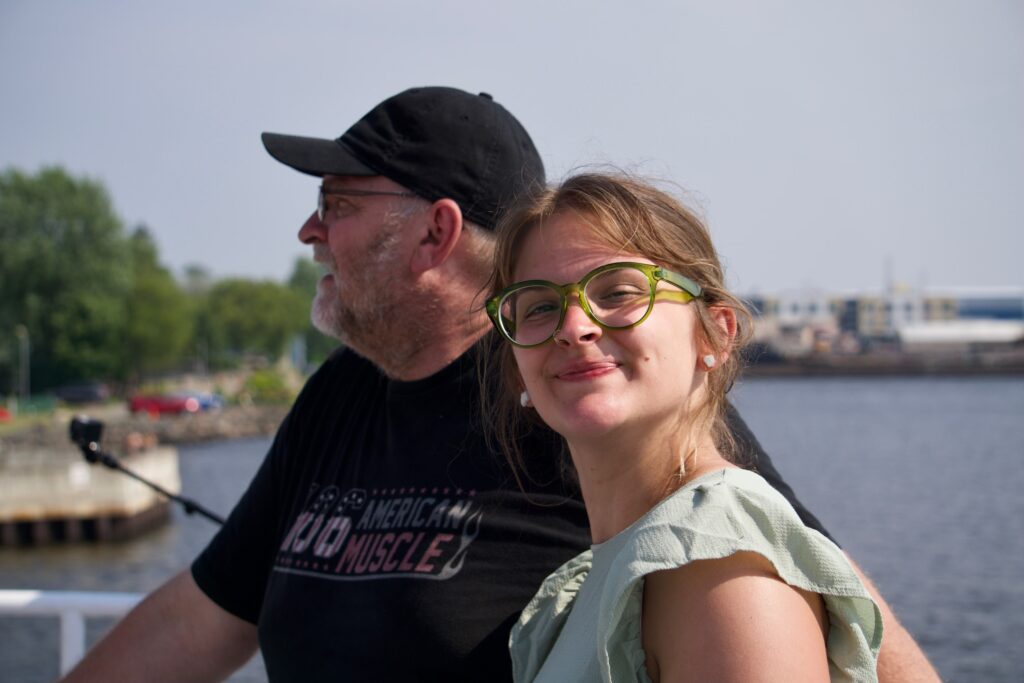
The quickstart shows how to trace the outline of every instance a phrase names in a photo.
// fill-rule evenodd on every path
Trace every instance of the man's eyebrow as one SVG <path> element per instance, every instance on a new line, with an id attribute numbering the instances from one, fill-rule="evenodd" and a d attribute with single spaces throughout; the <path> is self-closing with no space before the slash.
<path id="1" fill-rule="evenodd" d="M 329 203 L 336 203 L 340 202 L 353 203 L 352 200 L 360 198 L 358 194 L 348 194 L 348 191 L 352 189 L 344 186 L 330 186 L 324 185 L 323 190 L 325 201 Z"/>

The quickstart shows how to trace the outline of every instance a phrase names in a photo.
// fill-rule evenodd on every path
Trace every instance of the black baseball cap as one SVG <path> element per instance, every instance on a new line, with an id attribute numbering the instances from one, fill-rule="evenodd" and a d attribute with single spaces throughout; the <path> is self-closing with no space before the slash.
<path id="1" fill-rule="evenodd" d="M 486 93 L 475 95 L 451 87 L 422 87 L 406 90 L 379 103 L 336 140 L 267 133 L 261 134 L 264 147 L 277 160 L 308 175 L 385 176 L 430 201 L 448 197 L 456 201 L 469 221 L 493 229 L 500 215 L 517 197 L 546 182 L 543 164 L 529 135 L 516 118 Z"/>

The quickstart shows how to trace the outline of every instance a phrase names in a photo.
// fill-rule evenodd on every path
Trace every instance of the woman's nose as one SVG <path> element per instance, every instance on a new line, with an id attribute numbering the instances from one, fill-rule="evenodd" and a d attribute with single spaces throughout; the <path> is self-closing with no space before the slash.
<path id="1" fill-rule="evenodd" d="M 556 343 L 565 346 L 570 346 L 574 344 L 593 342 L 600 338 L 603 329 L 588 316 L 578 301 L 569 300 L 562 325 L 554 337 Z"/>

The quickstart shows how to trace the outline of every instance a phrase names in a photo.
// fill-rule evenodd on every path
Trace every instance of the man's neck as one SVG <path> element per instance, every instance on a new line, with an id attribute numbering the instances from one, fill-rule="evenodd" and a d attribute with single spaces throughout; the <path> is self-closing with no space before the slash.
<path id="1" fill-rule="evenodd" d="M 390 378 L 402 381 L 414 381 L 430 377 L 449 365 L 475 345 L 491 327 L 483 304 L 482 275 L 464 264 L 467 258 L 458 259 L 449 259 L 443 266 L 429 270 L 407 285 L 400 298 L 401 303 L 388 318 L 383 330 L 351 347 L 376 365 Z"/>
<path id="2" fill-rule="evenodd" d="M 476 344 L 489 331 L 489 323 L 483 318 L 467 319 L 463 325 L 451 325 L 442 330 L 433 321 L 446 319 L 441 316 L 430 320 L 424 320 L 406 335 L 399 331 L 392 335 L 397 341 L 392 344 L 366 349 L 354 349 L 376 365 L 390 378 L 401 381 L 416 381 L 432 376 L 454 362 Z"/>

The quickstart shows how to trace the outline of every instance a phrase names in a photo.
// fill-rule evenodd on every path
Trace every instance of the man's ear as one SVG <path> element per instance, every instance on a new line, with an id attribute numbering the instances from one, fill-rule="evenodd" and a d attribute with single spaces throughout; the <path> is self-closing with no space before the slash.
<path id="1" fill-rule="evenodd" d="M 418 243 L 415 245 L 411 261 L 411 268 L 414 274 L 420 274 L 442 265 L 453 251 L 461 236 L 464 225 L 461 210 L 456 202 L 450 199 L 441 199 L 434 202 L 428 210 L 427 221 L 419 224 L 421 232 Z"/>

